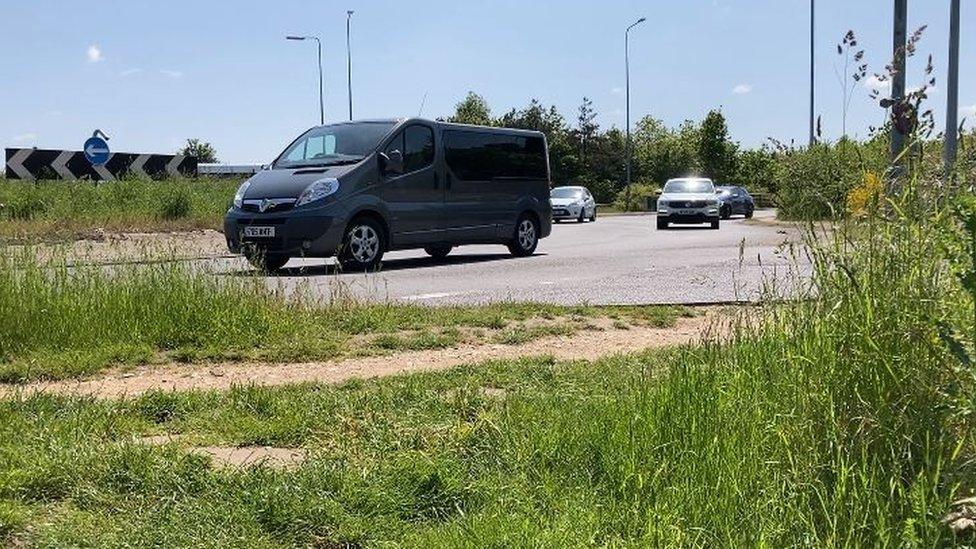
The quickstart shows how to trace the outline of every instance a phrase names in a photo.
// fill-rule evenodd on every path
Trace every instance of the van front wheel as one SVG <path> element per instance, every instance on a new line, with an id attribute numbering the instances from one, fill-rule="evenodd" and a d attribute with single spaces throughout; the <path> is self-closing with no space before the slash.
<path id="1" fill-rule="evenodd" d="M 533 217 L 527 214 L 523 214 L 516 224 L 515 233 L 512 240 L 509 242 L 508 247 L 513 256 L 523 257 L 532 255 L 537 247 L 538 241 L 539 229 L 538 224 Z"/>
<path id="2" fill-rule="evenodd" d="M 378 222 L 369 217 L 361 217 L 356 219 L 348 226 L 339 255 L 339 261 L 344 270 L 351 271 L 367 271 L 372 270 L 379 266 L 384 253 L 385 245 L 383 231 Z"/>

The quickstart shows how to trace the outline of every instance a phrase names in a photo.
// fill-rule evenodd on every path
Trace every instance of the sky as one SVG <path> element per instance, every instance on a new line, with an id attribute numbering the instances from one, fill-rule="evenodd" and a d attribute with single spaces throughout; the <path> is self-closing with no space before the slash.
<path id="1" fill-rule="evenodd" d="M 189 137 L 211 141 L 223 163 L 260 163 L 270 161 L 297 135 L 319 121 L 315 42 L 285 41 L 288 34 L 317 35 L 323 40 L 326 121 L 347 119 L 346 10 L 355 10 L 352 20 L 354 118 L 448 115 L 469 90 L 484 95 L 497 115 L 535 99 L 556 106 L 572 124 L 583 95 L 592 99 L 602 127 L 625 126 L 624 28 L 643 15 L 648 20 L 631 31 L 631 120 L 651 115 L 671 125 L 702 117 L 711 108 L 723 109 L 733 139 L 750 148 L 770 139 L 805 142 L 807 136 L 809 19 L 809 0 L 685 0 L 681 1 L 587 0 L 437 0 L 193 1 L 103 0 L 96 2 L 50 0 L 4 3 L 1 13 L 4 86 L 0 86 L 0 141 L 5 147 L 76 148 L 97 128 L 108 134 L 114 151 L 172 153 Z M 843 92 L 836 73 L 842 67 L 835 48 L 847 30 L 855 30 L 872 72 L 883 70 L 891 55 L 892 0 L 817 0 L 817 108 L 827 140 L 841 136 Z M 946 108 L 945 85 L 949 0 L 916 0 L 910 3 L 909 30 L 928 24 L 918 56 L 909 63 L 908 86 L 921 84 L 926 55 L 934 55 L 937 83 L 929 102 L 941 122 Z M 963 1 L 960 82 L 960 115 L 976 122 L 976 4 Z M 847 125 L 849 135 L 862 136 L 884 119 L 865 82 L 854 86 Z"/>

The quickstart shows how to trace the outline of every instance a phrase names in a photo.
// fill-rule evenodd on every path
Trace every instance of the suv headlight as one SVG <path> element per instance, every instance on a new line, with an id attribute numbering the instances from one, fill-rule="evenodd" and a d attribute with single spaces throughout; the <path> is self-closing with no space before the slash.
<path id="1" fill-rule="evenodd" d="M 312 183 L 302 191 L 295 206 L 298 207 L 316 201 L 320 200 L 337 192 L 339 188 L 339 183 L 337 179 L 333 178 L 323 178 Z"/>
<path id="2" fill-rule="evenodd" d="M 245 194 L 251 183 L 251 181 L 247 180 L 240 185 L 235 194 L 233 201 L 233 206 L 239 209 L 242 208 L 244 198 Z"/>

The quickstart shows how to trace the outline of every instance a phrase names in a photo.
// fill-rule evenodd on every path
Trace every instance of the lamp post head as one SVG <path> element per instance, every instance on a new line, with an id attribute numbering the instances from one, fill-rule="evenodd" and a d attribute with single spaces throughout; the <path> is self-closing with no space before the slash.
<path id="1" fill-rule="evenodd" d="M 348 17 L 354 14 L 354 10 L 347 10 L 347 17 Z"/>
<path id="2" fill-rule="evenodd" d="M 286 36 L 287 41 L 288 40 L 304 41 L 307 38 L 303 36 L 290 36 Z"/>
<path id="3" fill-rule="evenodd" d="M 637 20 L 637 23 L 642 23 L 646 21 L 646 19 L 645 17 L 641 17 L 641 18 Z"/>

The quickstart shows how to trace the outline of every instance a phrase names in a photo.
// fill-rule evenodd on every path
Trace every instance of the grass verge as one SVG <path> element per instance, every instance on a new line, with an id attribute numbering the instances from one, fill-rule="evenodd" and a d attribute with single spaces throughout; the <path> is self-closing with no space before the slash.
<path id="1" fill-rule="evenodd" d="M 198 229 L 217 229 L 239 183 L 238 180 L 204 179 L 169 179 L 157 181 L 127 180 L 100 183 L 47 180 L 32 182 L 0 180 L 0 241 L 15 242 L 60 240 L 91 236 L 95 231 L 124 232 L 151 232 Z"/>
<path id="2" fill-rule="evenodd" d="M 323 359 L 397 351 L 445 348 L 464 342 L 495 341 L 516 345 L 548 335 L 565 334 L 590 327 L 589 318 L 606 317 L 632 324 L 666 327 L 689 310 L 677 307 L 565 307 L 526 303 L 510 303 L 482 306 L 432 308 L 418 305 L 360 303 L 344 300 L 323 304 L 301 291 L 289 298 L 259 278 L 219 276 L 177 262 L 140 265 L 69 267 L 56 259 L 53 263 L 37 260 L 29 248 L 0 257 L 0 383 L 84 376 L 109 366 L 160 362 L 241 361 L 291 361 Z"/>

